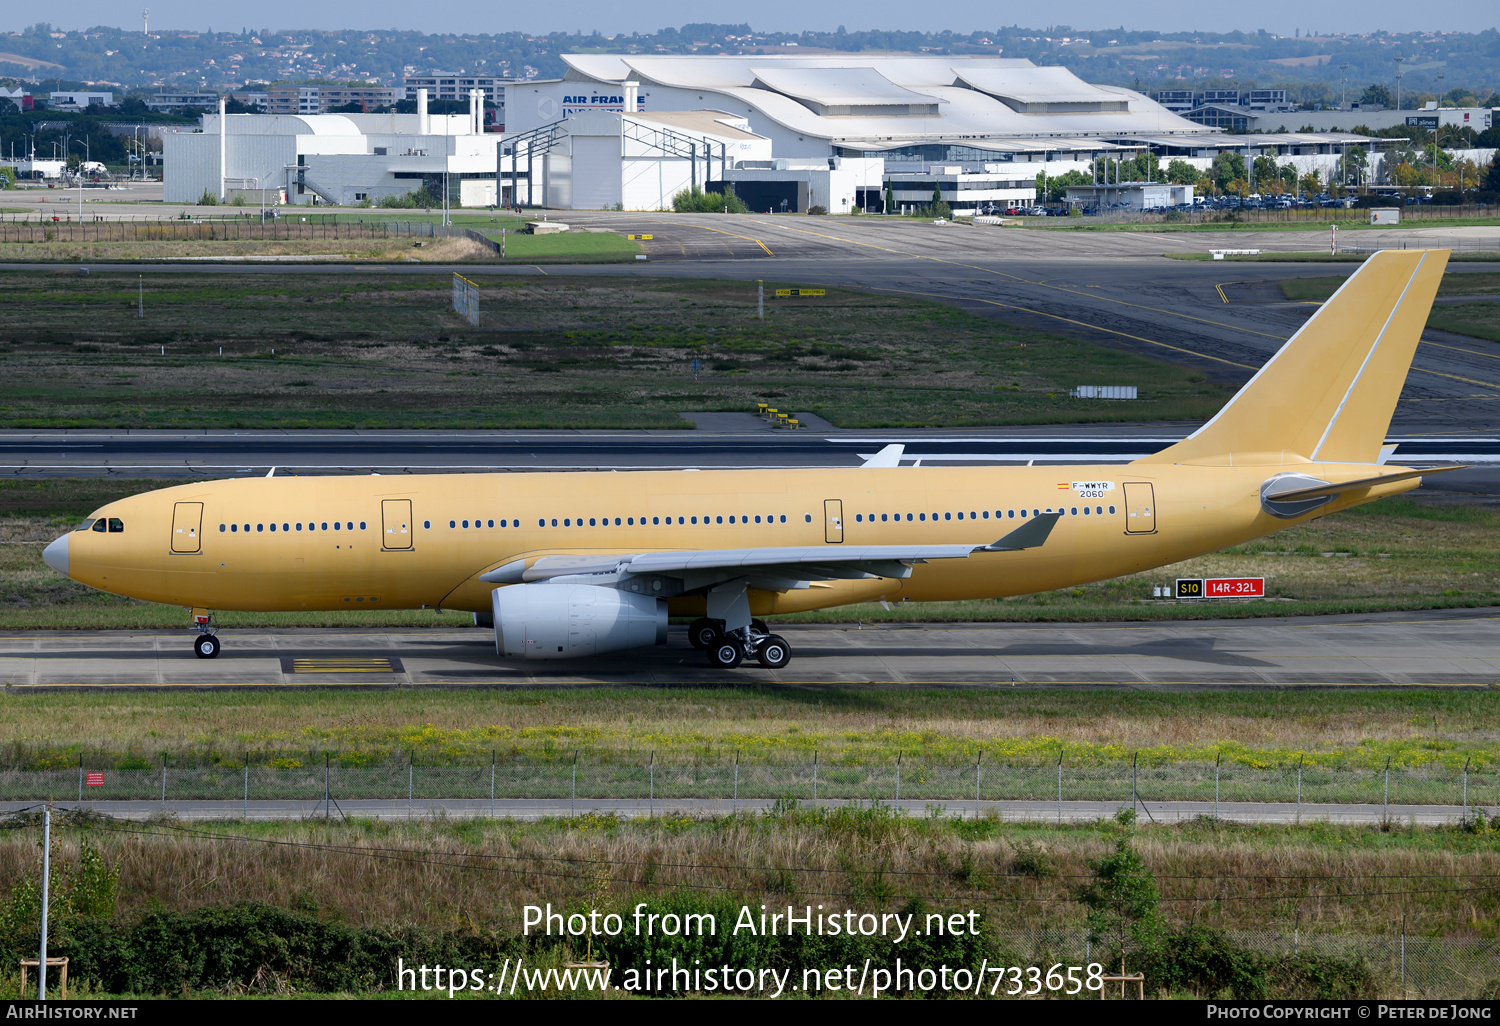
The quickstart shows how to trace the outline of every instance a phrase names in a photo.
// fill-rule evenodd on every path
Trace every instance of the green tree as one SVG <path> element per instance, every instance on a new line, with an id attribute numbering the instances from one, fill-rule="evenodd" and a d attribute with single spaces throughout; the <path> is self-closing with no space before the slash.
<path id="1" fill-rule="evenodd" d="M 1492 159 L 1490 163 L 1483 168 L 1479 180 L 1479 190 L 1489 192 L 1500 192 L 1500 160 Z"/>
<path id="2" fill-rule="evenodd" d="M 894 195 L 893 186 L 887 181 L 885 190 L 884 207 L 884 213 L 888 214 L 892 214 L 896 212 L 896 205 Z"/>
<path id="3" fill-rule="evenodd" d="M 1376 83 L 1366 87 L 1360 97 L 1359 103 L 1362 108 L 1368 105 L 1379 105 L 1389 108 L 1395 107 L 1394 100 L 1390 91 L 1386 86 Z"/>
<path id="4" fill-rule="evenodd" d="M 717 212 L 746 213 L 748 209 L 740 198 L 732 193 L 706 192 L 696 186 L 682 190 L 673 197 L 672 208 L 675 212 L 690 213 L 713 213 Z"/>
<path id="5" fill-rule="evenodd" d="M 1256 186 L 1265 189 L 1280 181 L 1279 170 L 1273 157 L 1263 155 L 1255 158 L 1253 164 L 1253 178 Z"/>
<path id="6" fill-rule="evenodd" d="M 1188 185 L 1197 184 L 1200 178 L 1200 172 L 1192 165 L 1180 159 L 1174 159 L 1167 166 L 1165 170 L 1165 177 L 1168 182 L 1175 184 L 1183 184 Z"/>
<path id="7" fill-rule="evenodd" d="M 1095 943 L 1114 944 L 1114 957 L 1123 957 L 1130 946 L 1140 949 L 1148 946 L 1158 931 L 1160 895 L 1154 878 L 1127 836 L 1119 840 L 1113 853 L 1101 859 L 1089 861 L 1089 868 L 1094 873 L 1092 881 L 1076 890 L 1074 897 L 1087 908 L 1087 923 L 1091 940 Z"/>
<path id="8" fill-rule="evenodd" d="M 1227 191 L 1231 182 L 1244 179 L 1246 175 L 1246 162 L 1243 154 L 1231 151 L 1224 151 L 1214 157 L 1207 176 L 1220 191 Z"/>
<path id="9" fill-rule="evenodd" d="M 1089 177 L 1075 168 L 1059 176 L 1052 176 L 1047 179 L 1046 202 L 1055 203 L 1064 201 L 1066 197 L 1066 189 L 1070 186 L 1091 184 Z M 1039 190 L 1039 199 L 1041 194 Z"/>

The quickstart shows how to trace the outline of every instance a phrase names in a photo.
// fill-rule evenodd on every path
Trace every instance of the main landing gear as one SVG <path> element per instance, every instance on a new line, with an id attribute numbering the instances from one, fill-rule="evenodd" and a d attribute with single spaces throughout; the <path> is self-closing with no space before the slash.
<path id="1" fill-rule="evenodd" d="M 198 634 L 193 643 L 194 652 L 199 659 L 213 659 L 219 654 L 221 645 L 216 636 L 216 628 L 212 626 L 211 614 L 201 610 L 193 610 L 194 626 Z"/>
<path id="2" fill-rule="evenodd" d="M 777 669 L 785 667 L 790 661 L 790 647 L 783 637 L 771 633 L 763 620 L 752 620 L 748 627 L 738 630 L 724 631 L 724 621 L 700 617 L 689 626 L 689 639 L 694 648 L 707 652 L 711 666 L 722 669 L 734 669 L 748 656 L 753 656 L 764 668 Z"/>

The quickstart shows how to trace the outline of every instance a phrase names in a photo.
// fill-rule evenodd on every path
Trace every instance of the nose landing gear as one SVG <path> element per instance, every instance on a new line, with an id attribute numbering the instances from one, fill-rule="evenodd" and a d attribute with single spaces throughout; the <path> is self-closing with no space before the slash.
<path id="1" fill-rule="evenodd" d="M 194 626 L 198 634 L 193 643 L 193 648 L 197 657 L 203 659 L 213 659 L 219 654 L 221 645 L 216 636 L 216 628 L 212 626 L 212 614 L 205 610 L 194 609 L 193 614 Z"/>

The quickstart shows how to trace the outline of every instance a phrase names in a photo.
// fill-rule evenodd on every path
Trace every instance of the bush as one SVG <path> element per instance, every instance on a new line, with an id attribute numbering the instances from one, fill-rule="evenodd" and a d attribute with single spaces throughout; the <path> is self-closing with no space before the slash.
<path id="1" fill-rule="evenodd" d="M 1192 993 L 1206 998 L 1228 993 L 1236 1000 L 1258 1000 L 1262 999 L 1343 1000 L 1375 996 L 1380 982 L 1365 962 L 1306 953 L 1270 957 L 1238 944 L 1218 932 L 1191 926 L 1184 931 L 1163 937 L 1138 955 L 1137 967 L 1144 972 L 1152 987 L 1164 993 Z"/>
<path id="2" fill-rule="evenodd" d="M 827 209 L 820 205 L 812 205 L 807 211 L 807 215 L 827 215 Z"/>
<path id="3" fill-rule="evenodd" d="M 381 208 L 406 209 L 439 207 L 443 204 L 441 197 L 435 195 L 425 188 L 418 190 L 414 190 L 401 196 L 385 196 L 378 202 Z"/>
<path id="4" fill-rule="evenodd" d="M 1028 840 L 1015 845 L 1011 868 L 1013 873 L 1039 878 L 1055 876 L 1056 870 L 1045 848 L 1036 842 Z"/>
<path id="5" fill-rule="evenodd" d="M 673 212 L 686 213 L 747 213 L 748 209 L 740 198 L 733 193 L 706 192 L 695 186 L 689 189 L 684 189 L 673 197 L 672 206 Z"/>
<path id="6" fill-rule="evenodd" d="M 205 188 L 199 200 L 197 205 L 204 206 L 216 206 L 220 203 L 218 197 Z"/>

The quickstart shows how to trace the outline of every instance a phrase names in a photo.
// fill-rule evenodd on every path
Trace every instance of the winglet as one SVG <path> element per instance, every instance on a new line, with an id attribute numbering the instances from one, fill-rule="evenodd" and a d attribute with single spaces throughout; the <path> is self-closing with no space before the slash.
<path id="1" fill-rule="evenodd" d="M 904 444 L 892 444 L 884 447 L 876 454 L 865 456 L 861 454 L 864 460 L 862 468 L 892 468 L 900 466 L 900 461 L 904 452 Z"/>
<path id="2" fill-rule="evenodd" d="M 1014 530 L 990 545 L 979 547 L 975 551 L 995 552 L 1018 551 L 1043 545 L 1062 514 L 1058 513 L 1036 514 L 1027 524 Z"/>

